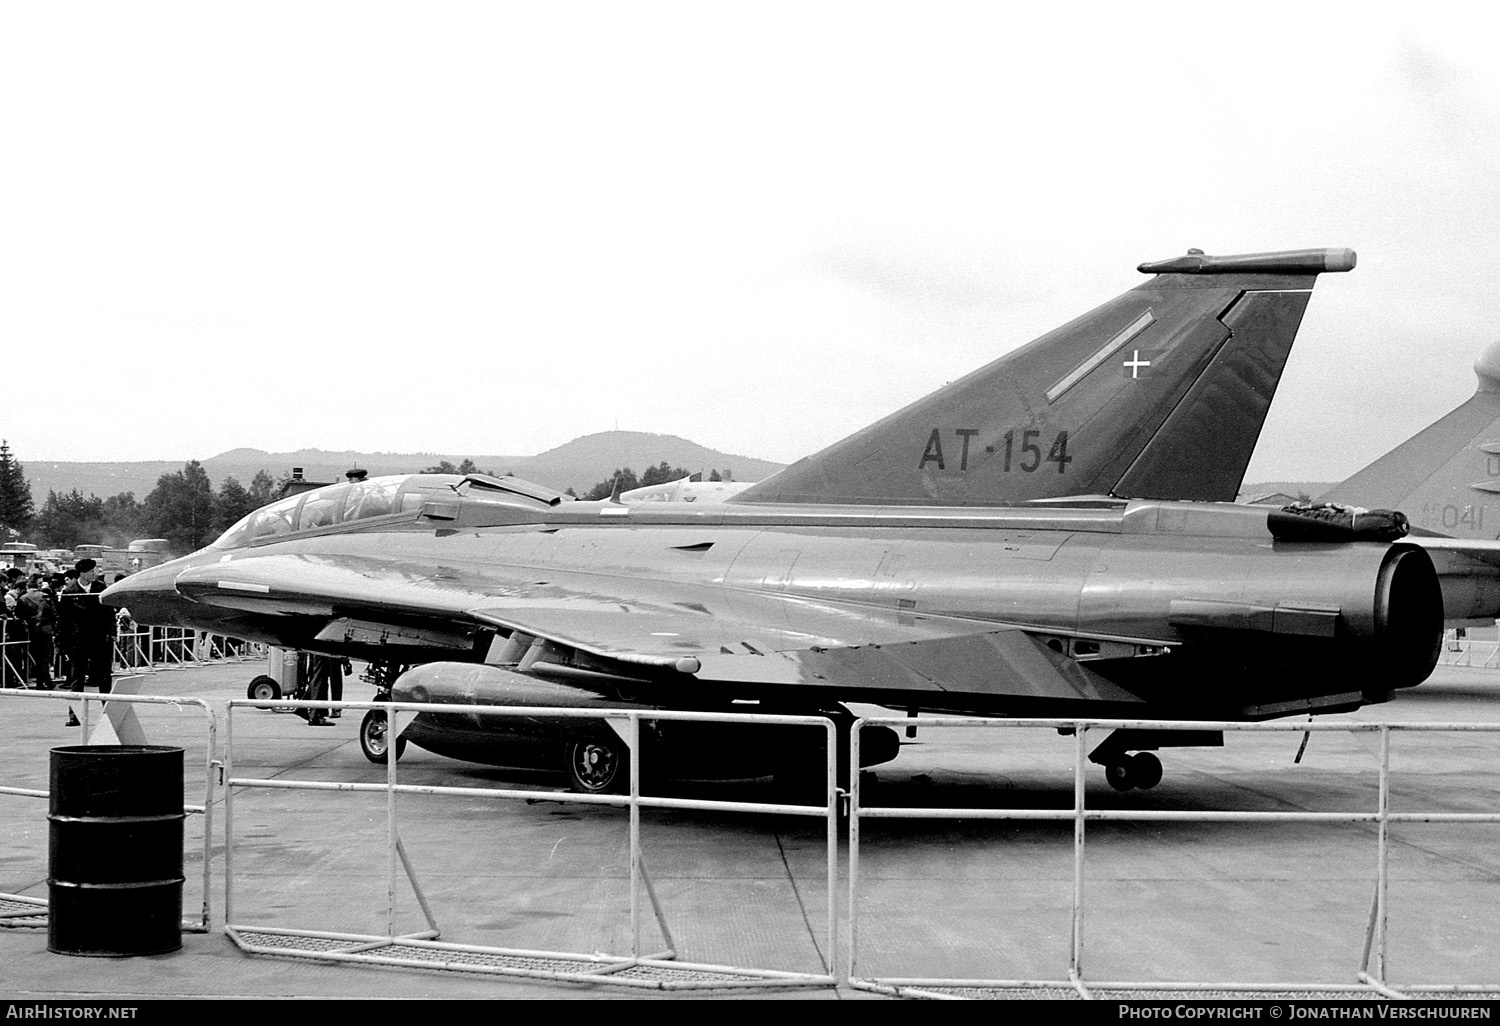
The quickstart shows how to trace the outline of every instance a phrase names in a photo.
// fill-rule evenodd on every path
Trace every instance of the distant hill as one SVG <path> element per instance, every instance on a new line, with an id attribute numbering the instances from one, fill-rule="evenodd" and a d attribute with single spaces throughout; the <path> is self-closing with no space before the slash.
<path id="1" fill-rule="evenodd" d="M 639 474 L 663 461 L 691 472 L 730 471 L 736 481 L 758 481 L 783 468 L 782 464 L 719 452 L 676 436 L 626 431 L 612 431 L 586 435 L 535 456 L 417 453 L 359 453 L 307 449 L 285 453 L 271 453 L 251 448 L 239 448 L 200 460 L 216 489 L 231 475 L 246 485 L 262 468 L 278 479 L 300 466 L 309 480 L 336 481 L 352 466 L 368 470 L 372 476 L 419 471 L 445 460 L 456 465 L 468 457 L 483 471 L 512 474 L 562 490 L 570 487 L 580 494 L 611 475 L 615 469 L 628 467 Z M 49 489 L 64 493 L 74 489 L 103 498 L 129 491 L 140 501 L 153 489 L 161 475 L 180 471 L 188 459 L 140 462 L 49 462 L 27 459 L 19 453 L 37 507 L 44 503 Z"/>

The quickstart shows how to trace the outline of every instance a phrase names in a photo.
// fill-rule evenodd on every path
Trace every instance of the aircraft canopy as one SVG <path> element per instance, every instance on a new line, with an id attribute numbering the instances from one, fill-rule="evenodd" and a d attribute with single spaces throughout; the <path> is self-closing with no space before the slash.
<path id="1" fill-rule="evenodd" d="M 378 477 L 330 485 L 288 497 L 254 511 L 229 528 L 208 547 L 223 549 L 239 547 L 259 539 L 324 528 L 362 519 L 416 512 L 432 493 L 451 489 L 464 479 L 458 475 L 412 474 Z"/>

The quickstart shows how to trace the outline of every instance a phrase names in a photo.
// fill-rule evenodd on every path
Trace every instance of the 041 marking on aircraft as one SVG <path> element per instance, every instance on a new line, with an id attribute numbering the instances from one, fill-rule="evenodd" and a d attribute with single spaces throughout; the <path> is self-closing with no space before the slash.
<path id="1" fill-rule="evenodd" d="M 1413 517 L 1413 521 L 1417 526 L 1446 531 L 1458 531 L 1470 536 L 1481 536 L 1484 530 L 1485 506 L 1469 504 L 1464 505 L 1424 503 Z"/>
<path id="2" fill-rule="evenodd" d="M 1500 342 L 1487 347 L 1473 365 L 1478 384 L 1471 398 L 1323 495 L 1322 500 L 1364 506 L 1382 506 L 1410 511 L 1414 519 L 1411 539 L 1432 557 L 1441 583 L 1445 623 L 1451 627 L 1492 625 L 1500 615 L 1500 545 L 1495 514 L 1485 512 L 1489 503 L 1473 501 L 1500 491 Z"/>
<path id="3" fill-rule="evenodd" d="M 308 651 L 373 660 L 394 699 L 441 703 L 807 713 L 852 723 L 848 702 L 870 702 L 909 712 L 1222 720 L 1349 709 L 1425 679 L 1437 659 L 1444 609 L 1428 552 L 1405 539 L 1403 518 L 1232 505 L 1317 275 L 1354 267 L 1350 250 L 1302 250 L 1228 257 L 1189 255 L 1139 266 L 1149 281 L 719 504 L 580 502 L 518 479 L 421 475 L 348 482 L 284 499 L 251 514 L 202 551 L 123 580 L 103 596 L 144 622 L 185 625 Z M 542 744 L 582 790 L 617 789 L 631 754 L 601 720 L 490 722 L 459 714 L 422 713 L 396 738 L 454 757 L 512 765 L 518 746 Z M 653 750 L 643 765 L 691 776 L 803 772 L 823 765 L 824 753 L 804 736 L 665 724 L 641 742 Z M 1157 748 L 1219 742 L 1211 730 L 1182 735 L 1126 730 L 1113 733 L 1090 754 L 1116 788 L 1151 787 L 1162 777 Z M 892 732 L 860 739 L 866 766 L 895 757 L 900 744 Z M 383 717 L 373 713 L 362 733 L 371 759 L 387 750 Z M 1138 379 L 1116 369 L 1130 353 Z"/>

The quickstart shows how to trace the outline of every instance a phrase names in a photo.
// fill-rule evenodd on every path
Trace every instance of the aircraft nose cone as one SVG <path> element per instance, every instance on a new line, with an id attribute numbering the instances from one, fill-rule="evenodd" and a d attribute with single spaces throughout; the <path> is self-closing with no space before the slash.
<path id="1" fill-rule="evenodd" d="M 166 565 L 139 571 L 107 587 L 100 595 L 100 601 L 104 604 L 115 607 L 130 606 L 133 600 L 141 596 L 176 590 L 173 584 L 176 574 L 175 566 L 170 572 L 164 573 Z"/>
<path id="2" fill-rule="evenodd" d="M 1500 342 L 1495 342 L 1486 348 L 1474 364 L 1474 369 L 1479 381 L 1478 390 L 1486 392 L 1500 392 Z"/>

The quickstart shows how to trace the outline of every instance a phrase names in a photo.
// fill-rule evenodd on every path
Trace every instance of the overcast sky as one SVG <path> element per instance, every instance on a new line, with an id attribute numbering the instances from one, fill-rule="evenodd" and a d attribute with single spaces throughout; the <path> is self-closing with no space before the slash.
<path id="1" fill-rule="evenodd" d="M 1248 479 L 1340 479 L 1473 394 L 1472 361 L 1500 335 L 1500 86 L 1485 9 L 1441 4 L 1049 5 L 1046 13 L 1009 3 L 301 3 L 7 4 L 0 12 L 0 431 L 21 461 L 200 459 L 237 446 L 527 455 L 611 427 L 676 434 L 729 453 L 791 462 L 1143 281 L 1134 265 L 1200 247 L 1213 254 L 1335 245 L 1357 249 L 1359 268 L 1320 279 Z"/>

